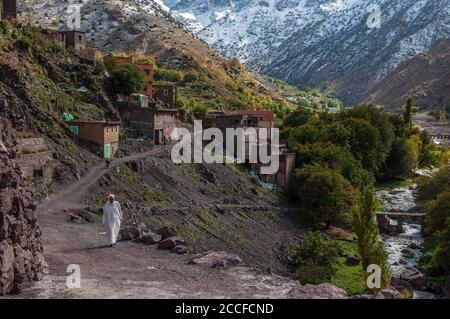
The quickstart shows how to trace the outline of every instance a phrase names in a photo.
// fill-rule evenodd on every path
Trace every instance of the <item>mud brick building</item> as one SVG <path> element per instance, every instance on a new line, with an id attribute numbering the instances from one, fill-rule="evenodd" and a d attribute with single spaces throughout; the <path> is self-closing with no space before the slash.
<path id="1" fill-rule="evenodd" d="M 176 117 L 177 113 L 176 109 L 139 108 L 139 107 L 124 107 L 120 110 L 125 121 L 133 128 L 137 131 L 139 135 L 147 136 L 153 140 L 156 146 L 162 144 L 166 141 L 170 143 L 171 139 L 171 134 L 177 125 L 177 121 Z"/>
<path id="2" fill-rule="evenodd" d="M 176 103 L 175 98 L 176 93 L 173 91 L 177 89 L 175 88 L 171 85 L 153 85 L 152 88 L 152 94 L 151 96 L 156 100 L 161 101 L 170 107 L 174 107 Z"/>
<path id="3" fill-rule="evenodd" d="M 0 0 L 0 19 L 16 19 L 17 17 L 17 0 Z"/>
<path id="4" fill-rule="evenodd" d="M 97 51 L 95 47 L 87 41 L 86 34 L 83 32 L 78 30 L 60 31 L 48 29 L 43 29 L 42 33 L 48 37 L 60 43 L 67 49 L 71 48 L 77 53 L 79 57 L 88 61 L 95 61 L 95 56 Z"/>
<path id="5" fill-rule="evenodd" d="M 215 127 L 220 129 L 224 135 L 224 149 L 226 146 L 226 128 L 235 128 L 253 128 L 257 131 L 262 128 L 267 129 L 268 139 L 268 144 L 262 144 L 261 141 L 256 141 L 258 150 L 262 147 L 267 148 L 267 154 L 270 154 L 272 128 L 274 127 L 275 116 L 273 112 L 269 110 L 256 109 L 254 110 L 236 111 L 228 112 L 210 112 L 203 120 L 203 128 Z M 295 154 L 288 151 L 284 145 L 279 145 L 280 152 L 279 159 L 279 169 L 276 174 L 268 175 L 261 175 L 261 169 L 264 165 L 260 163 L 249 163 L 250 167 L 258 174 L 262 181 L 275 184 L 283 188 L 287 188 L 295 166 Z M 246 142 L 246 148 L 245 161 L 249 162 L 249 152 L 250 142 L 247 138 Z"/>
<path id="6" fill-rule="evenodd" d="M 43 138 L 22 138 L 18 140 L 17 150 L 18 152 L 18 161 L 23 178 L 33 183 L 37 187 L 45 187 L 50 184 L 52 180 L 54 164 L 53 157 L 53 152 L 51 151 Z"/>
<path id="7" fill-rule="evenodd" d="M 99 156 L 105 158 L 113 158 L 119 147 L 119 140 L 120 122 L 98 121 L 75 121 L 73 122 L 69 122 L 71 132 L 76 136 L 81 143 L 88 147 Z"/>

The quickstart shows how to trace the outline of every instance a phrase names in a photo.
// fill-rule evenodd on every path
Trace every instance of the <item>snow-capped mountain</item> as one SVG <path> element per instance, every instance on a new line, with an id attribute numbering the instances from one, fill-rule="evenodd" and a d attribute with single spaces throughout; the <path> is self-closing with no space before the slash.
<path id="1" fill-rule="evenodd" d="M 250 67 L 296 84 L 333 88 L 346 103 L 362 101 L 366 92 L 403 62 L 430 49 L 441 39 L 450 38 L 450 0 L 164 0 L 164 4 L 172 10 L 172 14 L 208 43 L 227 55 L 240 57 Z"/>

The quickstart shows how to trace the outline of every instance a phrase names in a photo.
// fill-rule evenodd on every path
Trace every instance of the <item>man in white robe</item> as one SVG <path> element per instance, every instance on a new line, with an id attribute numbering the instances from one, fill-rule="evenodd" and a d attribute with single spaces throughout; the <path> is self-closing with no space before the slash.
<path id="1" fill-rule="evenodd" d="M 102 224 L 106 226 L 106 228 L 108 239 L 108 246 L 113 247 L 116 243 L 120 228 L 122 217 L 122 213 L 121 206 L 119 202 L 115 200 L 115 195 L 109 195 L 108 201 L 103 208 L 103 220 Z"/>

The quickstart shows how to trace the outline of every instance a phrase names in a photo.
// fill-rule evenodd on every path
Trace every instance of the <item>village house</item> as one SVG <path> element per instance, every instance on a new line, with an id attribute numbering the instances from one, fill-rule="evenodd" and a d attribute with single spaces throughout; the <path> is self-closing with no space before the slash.
<path id="1" fill-rule="evenodd" d="M 225 139 L 226 128 L 255 128 L 256 132 L 262 128 L 268 129 L 267 133 L 269 140 L 269 144 L 263 144 L 259 141 L 256 141 L 258 148 L 267 147 L 267 154 L 270 154 L 270 139 L 275 120 L 275 115 L 271 110 L 256 109 L 254 110 L 223 112 L 219 111 L 211 112 L 204 118 L 202 124 L 205 129 L 212 127 L 219 128 L 222 132 Z M 272 175 L 262 175 L 261 170 L 262 164 L 258 163 L 249 163 L 252 170 L 256 172 L 262 181 L 275 184 L 282 188 L 287 188 L 295 166 L 295 153 L 290 153 L 285 147 L 285 145 L 280 144 L 279 169 L 277 173 Z M 249 145 L 250 141 L 246 139 L 246 148 L 245 161 L 249 162 Z M 223 142 L 225 149 L 226 143 L 226 139 Z"/>
<path id="2" fill-rule="evenodd" d="M 17 1 L 15 0 L 0 0 L 0 19 L 16 19 L 17 17 Z"/>
<path id="3" fill-rule="evenodd" d="M 160 109 L 152 107 L 153 108 L 148 107 L 142 108 L 134 106 L 130 106 L 128 107 L 121 107 L 121 113 L 124 119 L 128 124 L 130 126 L 136 130 L 139 135 L 147 136 L 154 141 L 155 145 L 162 145 L 164 142 L 171 143 L 171 135 L 176 126 L 177 121 L 176 117 L 177 113 L 177 109 Z"/>
<path id="4" fill-rule="evenodd" d="M 38 189 L 45 192 L 47 186 L 51 183 L 53 176 L 53 170 L 54 166 L 53 153 L 49 148 L 47 144 L 43 138 L 32 137 L 30 138 L 19 138 L 17 148 L 18 152 L 18 161 L 21 171 L 23 177 Z"/>
<path id="5" fill-rule="evenodd" d="M 67 122 L 73 135 L 77 137 L 80 142 L 89 148 L 99 156 L 108 159 L 114 157 L 119 147 L 119 138 L 120 122 L 104 121 L 75 121 L 71 122 Z"/>
<path id="6" fill-rule="evenodd" d="M 176 103 L 176 88 L 172 85 L 160 85 L 154 84 L 154 67 L 152 63 L 136 63 L 134 57 L 118 56 L 112 56 L 113 61 L 117 65 L 124 65 L 135 64 L 139 68 L 145 72 L 147 85 L 145 89 L 142 93 L 154 99 L 155 100 L 160 101 L 167 105 L 167 107 L 171 108 L 175 107 Z"/>
<path id="7" fill-rule="evenodd" d="M 95 61 L 96 48 L 92 44 L 87 41 L 86 34 L 83 32 L 78 30 L 58 31 L 60 30 L 43 29 L 42 33 L 48 37 L 58 42 L 67 49 L 70 48 L 74 50 L 78 55 L 79 57 L 88 61 Z"/>

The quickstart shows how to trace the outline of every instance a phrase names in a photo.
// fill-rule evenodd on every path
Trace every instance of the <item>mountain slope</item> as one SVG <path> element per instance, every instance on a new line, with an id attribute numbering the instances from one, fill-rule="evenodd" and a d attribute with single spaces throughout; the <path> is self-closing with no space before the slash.
<path id="1" fill-rule="evenodd" d="M 203 83 L 199 88 L 193 88 L 193 97 L 198 100 L 204 100 L 217 108 L 227 108 L 245 105 L 246 107 L 262 106 L 273 101 L 283 101 L 283 97 L 271 88 L 265 86 L 237 62 L 224 57 L 183 27 L 180 22 L 169 13 L 157 1 L 145 0 L 110 1 L 86 0 L 81 2 L 76 0 L 62 1 L 44 1 L 39 3 L 29 0 L 22 5 L 23 16 L 30 12 L 33 17 L 34 21 L 40 25 L 60 24 L 61 27 L 66 27 L 66 22 L 71 16 L 72 6 L 80 7 L 81 17 L 81 29 L 87 32 L 88 38 L 99 49 L 106 54 L 112 51 L 133 52 L 140 52 L 155 56 L 158 67 L 184 71 L 198 71 Z"/>
<path id="2" fill-rule="evenodd" d="M 427 106 L 435 110 L 444 106 L 448 106 L 450 102 L 450 40 L 446 40 L 441 42 L 428 52 L 420 55 L 402 64 L 373 88 L 369 93 L 367 98 L 362 102 L 367 103 L 382 104 L 391 109 L 397 109 L 404 104 L 409 95 L 414 96 L 416 105 L 421 106 Z"/>
<path id="3" fill-rule="evenodd" d="M 240 57 L 251 68 L 298 85 L 330 87 L 348 104 L 362 100 L 367 92 L 401 63 L 433 47 L 439 39 L 450 38 L 450 3 L 446 0 L 322 0 L 318 1 L 304 0 L 297 1 L 287 0 L 277 0 L 205 1 L 193 0 L 181 1 L 169 0 L 165 1 L 187 25 L 197 32 L 200 37 L 227 55 Z M 368 7 L 372 3 L 381 7 L 381 29 L 369 29 L 366 24 L 369 16 Z"/>

